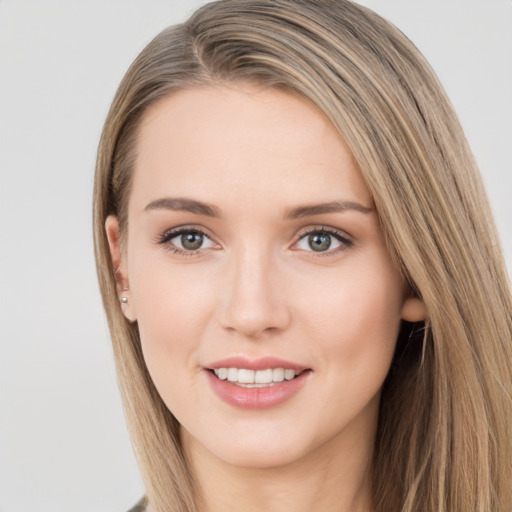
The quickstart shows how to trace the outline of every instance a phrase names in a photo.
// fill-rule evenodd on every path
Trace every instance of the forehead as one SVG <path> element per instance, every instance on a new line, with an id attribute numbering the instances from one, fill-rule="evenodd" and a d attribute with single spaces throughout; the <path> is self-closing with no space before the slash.
<path id="1" fill-rule="evenodd" d="M 189 196 L 208 202 L 224 202 L 234 197 L 251 202 L 254 198 L 264 196 L 268 200 L 297 202 L 337 200 L 343 195 L 367 205 L 371 204 L 371 197 L 344 141 L 322 112 L 305 99 L 283 91 L 244 84 L 228 84 L 181 91 L 153 105 L 145 114 L 139 130 L 132 192 L 135 199 L 154 200 L 156 195 Z"/>

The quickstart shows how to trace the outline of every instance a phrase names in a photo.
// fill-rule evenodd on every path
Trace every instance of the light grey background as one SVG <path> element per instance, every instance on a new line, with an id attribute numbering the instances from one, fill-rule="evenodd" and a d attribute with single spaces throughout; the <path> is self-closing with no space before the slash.
<path id="1" fill-rule="evenodd" d="M 127 510 L 143 492 L 126 431 L 115 378 L 113 362 L 95 276 L 91 228 L 91 196 L 95 151 L 107 109 L 124 71 L 143 46 L 165 26 L 182 20 L 204 1 L 148 0 L 0 0 L 0 469 L 0 512 L 110 512 Z M 509 266 L 512 270 L 512 176 L 510 160 L 512 137 L 512 6 L 511 0 L 367 0 L 363 1 L 399 26 L 431 61 L 453 101 L 482 170 L 497 222 Z"/>

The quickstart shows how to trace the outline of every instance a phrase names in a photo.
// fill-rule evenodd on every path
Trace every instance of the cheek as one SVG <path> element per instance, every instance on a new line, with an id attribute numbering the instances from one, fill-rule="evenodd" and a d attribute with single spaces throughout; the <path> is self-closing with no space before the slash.
<path id="1" fill-rule="evenodd" d="M 393 355 L 400 324 L 402 299 L 401 283 L 398 275 L 390 265 L 383 265 L 378 261 L 370 265 L 365 265 L 364 272 L 353 268 L 344 275 L 316 281 L 313 295 L 317 298 L 303 303 L 302 307 L 304 323 L 302 327 L 308 334 L 308 338 L 316 340 L 316 344 L 329 359 L 325 364 L 335 372 L 352 375 L 351 383 L 363 382 L 374 374 L 377 380 L 385 378 Z"/>
<path id="2" fill-rule="evenodd" d="M 198 271 L 191 271 L 192 267 L 181 269 L 172 267 L 163 255 L 161 259 L 145 265 L 136 267 L 138 261 L 133 261 L 134 267 L 139 269 L 130 281 L 144 358 L 149 371 L 157 388 L 169 407 L 172 408 L 172 391 L 186 375 L 197 370 L 197 350 L 209 321 L 213 307 L 208 279 Z"/>
<path id="3" fill-rule="evenodd" d="M 141 332 L 161 332 L 171 337 L 177 336 L 182 328 L 186 329 L 193 328 L 203 312 L 211 302 L 209 298 L 211 294 L 210 285 L 211 276 L 208 268 L 186 263 L 179 265 L 172 262 L 171 257 L 164 249 L 150 247 L 146 250 L 138 248 L 143 247 L 143 242 L 137 243 L 135 239 L 133 244 L 138 250 L 133 250 L 129 263 L 130 269 L 130 287 L 133 295 L 135 312 Z"/>

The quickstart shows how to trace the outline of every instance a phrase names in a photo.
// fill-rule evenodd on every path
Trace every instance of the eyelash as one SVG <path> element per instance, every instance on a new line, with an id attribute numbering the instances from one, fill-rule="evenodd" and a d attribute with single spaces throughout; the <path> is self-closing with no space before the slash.
<path id="1" fill-rule="evenodd" d="M 311 227 L 299 233 L 297 241 L 292 245 L 294 246 L 307 237 L 314 234 L 323 235 L 327 235 L 336 239 L 341 245 L 334 249 L 324 251 L 304 250 L 304 252 L 313 253 L 315 257 L 326 257 L 334 255 L 347 249 L 354 245 L 353 240 L 345 233 L 329 227 L 323 226 Z M 213 242 L 212 238 L 202 229 L 198 227 L 186 226 L 171 229 L 156 238 L 156 243 L 164 246 L 169 252 L 183 256 L 193 256 L 201 253 L 205 249 L 189 250 L 184 250 L 170 243 L 172 239 L 184 234 L 191 233 L 199 234 Z"/>
<path id="2" fill-rule="evenodd" d="M 310 256 L 315 257 L 327 257 L 335 255 L 353 246 L 355 241 L 345 233 L 336 229 L 324 226 L 316 226 L 312 228 L 308 228 L 300 233 L 297 242 L 293 243 L 296 245 L 309 236 L 314 234 L 323 235 L 327 235 L 336 239 L 341 244 L 339 247 L 329 250 L 319 252 L 315 252 L 314 250 L 305 251 L 303 252 L 312 253 Z"/>
<path id="3" fill-rule="evenodd" d="M 158 236 L 156 242 L 161 245 L 165 246 L 166 250 L 172 253 L 177 254 L 181 256 L 193 256 L 201 253 L 202 249 L 192 250 L 184 250 L 171 244 L 170 241 L 177 236 L 189 233 L 194 233 L 199 234 L 208 239 L 211 240 L 211 237 L 202 229 L 198 227 L 184 226 L 182 227 L 174 228 L 169 230 Z"/>

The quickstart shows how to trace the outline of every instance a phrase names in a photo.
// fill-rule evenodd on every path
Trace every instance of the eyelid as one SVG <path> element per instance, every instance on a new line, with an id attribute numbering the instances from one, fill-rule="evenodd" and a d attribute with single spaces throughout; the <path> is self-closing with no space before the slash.
<path id="1" fill-rule="evenodd" d="M 353 237 L 345 231 L 330 226 L 322 225 L 313 225 L 302 228 L 296 235 L 294 243 L 292 244 L 291 249 L 300 250 L 305 253 L 313 253 L 314 257 L 328 256 L 336 254 L 351 247 L 354 243 Z M 165 246 L 171 252 L 182 255 L 191 256 L 213 249 L 217 249 L 221 247 L 215 238 L 206 229 L 201 226 L 190 224 L 186 224 L 168 229 L 155 237 L 155 243 Z M 323 233 L 333 237 L 341 244 L 339 247 L 318 252 L 299 249 L 295 247 L 298 243 L 306 237 L 315 233 Z M 185 250 L 170 243 L 170 240 L 184 233 L 198 232 L 218 247 L 210 247 L 202 249 L 192 250 Z"/>
<path id="2" fill-rule="evenodd" d="M 155 238 L 155 243 L 166 246 L 166 249 L 173 253 L 181 255 L 190 256 L 204 252 L 211 249 L 217 249 L 214 247 L 210 247 L 202 249 L 192 250 L 186 250 L 169 243 L 172 239 L 182 234 L 193 232 L 199 233 L 216 245 L 220 247 L 220 245 L 211 234 L 208 233 L 203 227 L 191 224 L 184 225 L 178 226 L 166 230 Z"/>
<path id="3" fill-rule="evenodd" d="M 338 240 L 341 245 L 333 249 L 329 249 L 325 251 L 316 252 L 312 250 L 294 249 L 297 250 L 301 250 L 305 253 L 312 253 L 316 257 L 329 256 L 337 254 L 340 252 L 345 250 L 354 245 L 354 238 L 345 231 L 330 226 L 322 225 L 316 225 L 303 228 L 296 234 L 296 240 L 291 247 L 292 249 L 302 240 L 309 235 L 317 233 L 323 233 L 332 236 Z"/>

